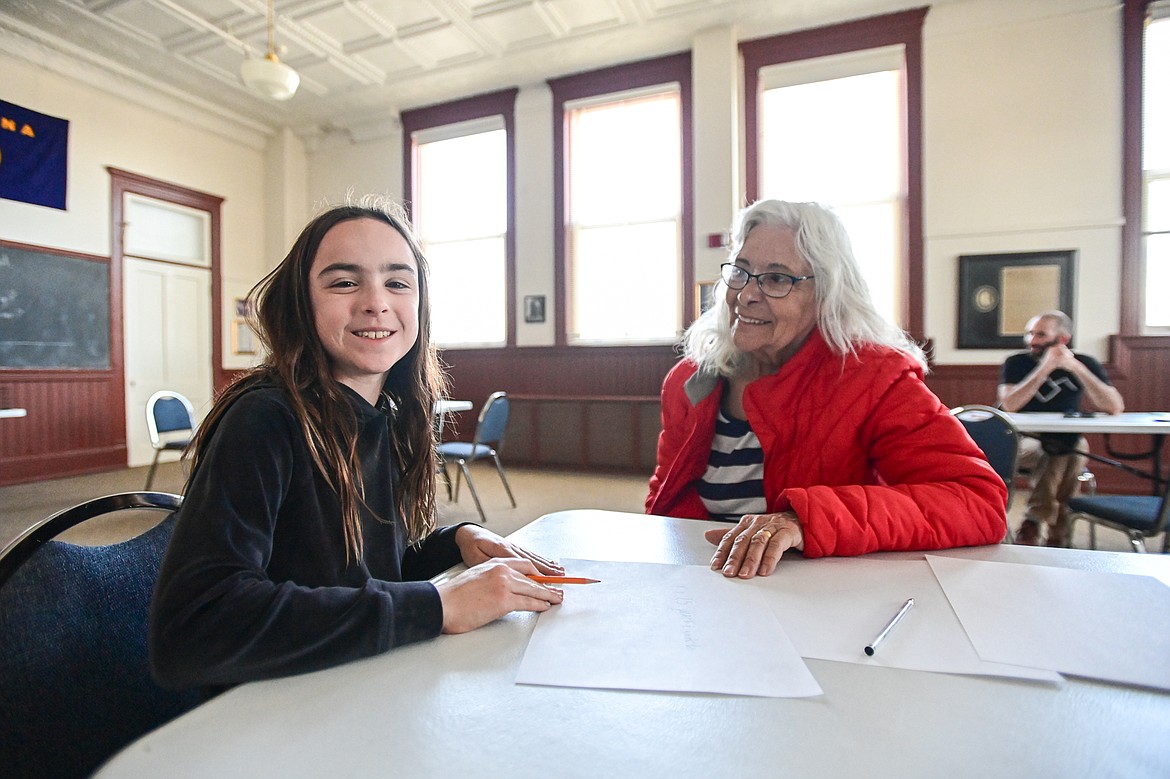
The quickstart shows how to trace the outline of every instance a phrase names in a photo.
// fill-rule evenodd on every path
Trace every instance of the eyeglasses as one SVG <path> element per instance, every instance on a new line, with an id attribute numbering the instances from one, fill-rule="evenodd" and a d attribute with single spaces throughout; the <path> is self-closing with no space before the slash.
<path id="1" fill-rule="evenodd" d="M 770 272 L 758 274 L 751 273 L 743 268 L 731 263 L 723 263 L 721 267 L 721 277 L 724 283 L 732 290 L 743 290 L 751 279 L 755 279 L 760 289 L 764 295 L 774 298 L 783 298 L 789 295 L 796 283 L 807 280 L 814 279 L 815 275 L 796 276 L 779 272 Z"/>

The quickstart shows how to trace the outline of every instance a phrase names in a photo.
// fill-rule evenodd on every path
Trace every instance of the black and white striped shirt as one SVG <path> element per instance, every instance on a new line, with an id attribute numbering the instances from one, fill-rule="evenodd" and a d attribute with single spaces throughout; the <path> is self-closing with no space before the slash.
<path id="1" fill-rule="evenodd" d="M 712 520 L 736 522 L 745 514 L 766 512 L 766 502 L 763 489 L 763 453 L 759 440 L 746 421 L 730 418 L 720 409 L 717 419 L 707 470 L 697 486 L 699 494 Z"/>

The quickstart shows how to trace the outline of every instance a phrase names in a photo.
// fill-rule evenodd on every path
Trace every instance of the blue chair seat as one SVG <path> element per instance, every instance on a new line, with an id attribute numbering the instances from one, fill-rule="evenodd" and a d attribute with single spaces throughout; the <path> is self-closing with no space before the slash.
<path id="1" fill-rule="evenodd" d="M 438 449 L 441 456 L 452 459 L 461 459 L 472 460 L 492 456 L 493 452 L 491 447 L 484 445 L 474 445 L 470 443 L 460 442 L 441 443 Z"/>
<path id="2" fill-rule="evenodd" d="M 1071 510 L 1088 514 L 1146 533 L 1153 529 L 1157 521 L 1162 498 L 1154 496 L 1124 495 L 1099 495 L 1069 498 L 1068 505 Z"/>
<path id="3" fill-rule="evenodd" d="M 1090 523 L 1090 547 L 1096 550 L 1096 528 L 1098 524 L 1126 533 L 1135 552 L 1146 552 L 1145 540 L 1163 532 L 1162 553 L 1170 552 L 1170 532 L 1166 532 L 1170 522 L 1170 480 L 1166 480 L 1163 496 L 1117 495 L 1098 495 L 1073 497 L 1068 502 L 1070 513 L 1070 526 L 1078 520 L 1084 520 Z"/>

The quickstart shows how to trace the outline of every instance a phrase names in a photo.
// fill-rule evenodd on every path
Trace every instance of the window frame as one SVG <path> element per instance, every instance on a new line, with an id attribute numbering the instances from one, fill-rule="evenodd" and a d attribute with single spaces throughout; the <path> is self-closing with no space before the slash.
<path id="1" fill-rule="evenodd" d="M 416 149 L 413 137 L 416 133 L 446 126 L 501 116 L 505 133 L 507 215 L 505 242 L 505 340 L 503 346 L 458 346 L 452 348 L 475 350 L 510 348 L 516 346 L 516 243 L 515 172 L 515 104 L 519 88 L 511 88 L 440 104 L 403 111 L 400 116 L 403 133 L 403 205 L 413 224 L 413 195 L 417 188 Z"/>
<path id="2" fill-rule="evenodd" d="M 739 46 L 744 68 L 744 122 L 745 180 L 747 201 L 752 202 L 759 197 L 759 106 L 762 87 L 760 71 L 768 66 L 895 45 L 902 46 L 905 62 L 905 113 L 904 120 L 906 205 L 903 224 L 904 246 L 900 297 L 902 326 L 917 341 L 926 342 L 924 318 L 924 244 L 922 151 L 923 101 L 922 30 L 928 7 L 911 10 L 741 42 Z"/>
<path id="3" fill-rule="evenodd" d="M 1149 8 L 1156 0 L 1124 0 L 1122 14 L 1123 102 L 1122 195 L 1123 224 L 1121 230 L 1121 274 L 1120 335 L 1126 337 L 1168 338 L 1170 332 L 1167 328 L 1146 328 L 1144 313 L 1145 271 L 1143 257 L 1144 232 L 1145 176 L 1143 165 L 1143 141 L 1145 21 Z"/>
<path id="4" fill-rule="evenodd" d="M 641 348 L 643 343 L 571 343 L 568 338 L 568 312 L 572 297 L 568 267 L 567 157 L 569 125 L 565 104 L 677 82 L 680 96 L 681 204 L 680 217 L 681 307 L 683 328 L 689 325 L 694 309 L 694 217 L 693 194 L 692 88 L 691 53 L 687 51 L 663 57 L 639 61 L 548 80 L 553 99 L 554 191 L 554 225 L 555 281 L 558 304 L 555 313 L 555 345 L 559 347 L 588 348 Z"/>

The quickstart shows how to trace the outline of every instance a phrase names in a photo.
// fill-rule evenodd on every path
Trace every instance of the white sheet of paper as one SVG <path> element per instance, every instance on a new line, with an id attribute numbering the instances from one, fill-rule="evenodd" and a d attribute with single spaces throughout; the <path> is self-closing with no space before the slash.
<path id="1" fill-rule="evenodd" d="M 1055 683 L 1062 681 L 1055 672 L 980 659 L 926 560 L 878 560 L 857 557 L 793 561 L 788 577 L 783 560 L 773 576 L 752 580 L 767 591 L 768 600 L 802 657 L 923 671 L 998 676 Z M 864 649 L 911 596 L 916 604 L 871 657 L 864 654 Z"/>
<path id="2" fill-rule="evenodd" d="M 599 584 L 566 586 L 564 603 L 540 614 L 519 669 L 516 683 L 571 687 L 711 693 L 768 697 L 809 697 L 823 693 L 757 588 L 728 580 L 704 566 L 561 560 L 570 575 L 601 579 Z"/>
<path id="3" fill-rule="evenodd" d="M 934 555 L 926 557 L 981 657 L 989 660 L 1048 668 L 1072 675 L 1170 690 L 1170 587 L 1150 576 L 947 558 Z"/>

